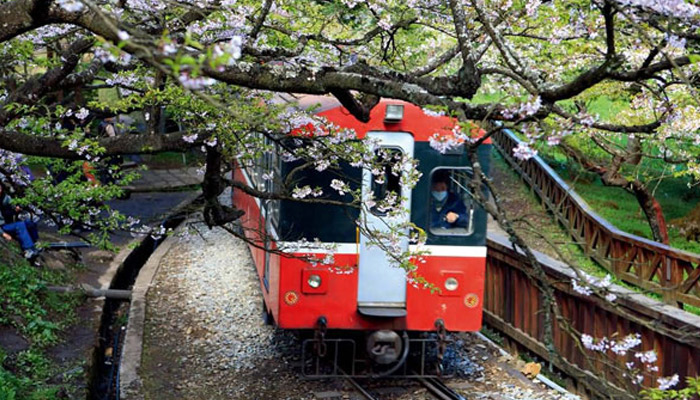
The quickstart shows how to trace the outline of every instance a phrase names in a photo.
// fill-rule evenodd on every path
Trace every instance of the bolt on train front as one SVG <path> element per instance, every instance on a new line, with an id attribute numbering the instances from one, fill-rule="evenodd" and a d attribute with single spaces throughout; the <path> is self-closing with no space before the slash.
<path id="1" fill-rule="evenodd" d="M 416 264 L 416 273 L 433 286 L 433 291 L 408 279 L 406 270 L 396 267 L 382 246 L 372 245 L 367 229 L 380 231 L 387 228 L 384 212 L 378 207 L 360 209 L 334 204 L 307 203 L 290 200 L 260 200 L 237 188 L 233 193 L 233 204 L 245 213 L 240 222 L 248 239 L 260 280 L 266 317 L 280 328 L 299 331 L 305 339 L 302 345 L 302 373 L 308 377 L 356 376 L 435 376 L 446 373 L 442 366 L 448 339 L 445 332 L 477 331 L 481 328 L 486 256 L 486 214 L 474 201 L 468 188 L 473 168 L 462 145 L 438 152 L 431 138 L 435 133 L 451 134 L 455 121 L 401 101 L 384 100 L 374 107 L 366 124 L 359 121 L 332 98 L 308 96 L 298 101 L 301 107 L 319 103 L 316 113 L 339 127 L 353 129 L 359 139 L 373 139 L 378 145 L 377 154 L 387 159 L 386 168 L 378 172 L 341 163 L 333 171 L 301 167 L 302 160 L 285 162 L 278 152 L 267 152 L 248 167 L 236 165 L 233 178 L 255 189 L 274 192 L 276 183 L 293 173 L 297 187 L 329 188 L 339 172 L 365 196 L 379 200 L 392 193 L 400 194 L 408 212 L 391 223 L 410 223 L 428 236 L 422 249 L 427 251 Z M 390 160 L 403 160 L 405 155 L 416 159 L 420 177 L 412 189 L 403 188 Z M 490 145 L 487 140 L 478 150 L 479 162 L 483 171 L 488 172 Z M 416 249 L 406 235 L 392 245 L 392 251 L 402 252 Z M 281 254 L 275 249 L 290 248 L 301 241 L 307 244 L 290 253 Z M 310 256 L 317 260 L 330 259 L 332 264 L 310 261 Z M 343 200 L 337 190 L 334 199 Z M 358 220 L 366 228 L 358 230 Z"/>

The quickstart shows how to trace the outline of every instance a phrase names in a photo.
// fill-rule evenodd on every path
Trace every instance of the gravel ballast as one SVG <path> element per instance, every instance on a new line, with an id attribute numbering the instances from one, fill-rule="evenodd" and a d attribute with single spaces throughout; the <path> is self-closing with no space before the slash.
<path id="1" fill-rule="evenodd" d="M 286 398 L 293 399 L 314 398 L 303 394 L 312 392 L 305 388 L 308 382 L 299 381 L 287 363 L 293 342 L 293 337 L 264 324 L 262 318 L 262 303 L 259 285 L 248 249 L 242 242 L 219 228 L 211 230 L 200 224 L 196 224 L 184 235 L 180 236 L 162 260 L 153 285 L 148 294 L 147 316 L 142 373 L 146 398 L 157 399 L 243 399 Z"/>

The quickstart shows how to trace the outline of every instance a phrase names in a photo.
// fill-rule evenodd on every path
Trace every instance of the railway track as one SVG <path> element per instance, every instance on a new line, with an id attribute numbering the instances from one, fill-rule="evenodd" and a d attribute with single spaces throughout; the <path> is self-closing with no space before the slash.
<path id="1" fill-rule="evenodd" d="M 417 378 L 418 381 L 435 397 L 440 400 L 465 400 L 467 399 L 449 387 L 440 380 L 436 378 Z"/>
<path id="2" fill-rule="evenodd" d="M 437 400 L 466 400 L 468 399 L 447 386 L 444 382 L 436 378 L 415 378 L 414 380 L 418 382 Z M 367 400 L 380 400 L 379 398 L 372 394 L 356 380 L 350 377 L 346 377 L 347 381 L 354 387 L 357 392 Z"/>

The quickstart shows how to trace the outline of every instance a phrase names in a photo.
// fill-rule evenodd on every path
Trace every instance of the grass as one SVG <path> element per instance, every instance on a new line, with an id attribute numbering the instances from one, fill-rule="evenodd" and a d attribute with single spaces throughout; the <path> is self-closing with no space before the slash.
<path id="1" fill-rule="evenodd" d="M 104 104 L 111 105 L 116 105 L 120 98 L 117 88 L 103 88 L 97 90 L 98 96 L 98 101 Z"/>
<path id="2" fill-rule="evenodd" d="M 597 176 L 585 175 L 583 177 L 560 163 L 548 162 L 555 170 L 586 202 L 595 212 L 619 229 L 625 232 L 653 240 L 649 225 L 636 198 L 632 194 L 621 188 L 605 186 Z M 700 200 L 700 195 L 696 194 L 697 189 L 688 189 L 687 180 L 679 178 L 668 178 L 660 182 L 654 194 L 664 213 L 667 224 L 673 219 L 685 217 L 695 208 Z M 672 247 L 700 254 L 700 243 L 693 241 L 688 241 L 674 226 L 669 226 L 669 242 Z"/>
<path id="3" fill-rule="evenodd" d="M 0 326 L 12 327 L 30 344 L 28 349 L 14 353 L 0 347 L 0 400 L 45 400 L 57 398 L 59 392 L 64 389 L 62 385 L 50 382 L 62 372 L 62 368 L 55 364 L 46 353 L 47 348 L 59 342 L 59 336 L 62 330 L 75 321 L 75 308 L 82 302 L 77 295 L 72 295 L 52 293 L 45 290 L 45 283 L 62 284 L 70 280 L 70 274 L 32 266 L 22 259 L 10 263 L 0 260 L 0 305 Z"/>
<path id="4" fill-rule="evenodd" d="M 555 219 L 550 213 L 546 212 L 536 196 L 525 184 L 521 183 L 519 175 L 508 166 L 499 153 L 494 151 L 492 157 L 492 166 L 504 172 L 506 182 L 501 185 L 511 188 L 506 195 L 513 197 L 519 196 L 528 204 L 517 212 L 525 212 L 531 215 L 536 215 L 537 226 L 525 227 L 521 224 L 516 225 L 516 229 L 526 241 L 530 247 L 566 262 L 593 276 L 600 278 L 610 274 L 615 284 L 637 292 L 659 301 L 663 301 L 661 296 L 629 284 L 620 280 L 585 254 L 581 247 L 573 241 L 569 234 Z M 629 212 L 633 214 L 638 207 L 634 198 L 630 195 L 626 202 L 620 199 L 620 194 L 610 190 L 618 188 L 602 187 L 609 195 L 603 196 L 595 191 L 595 182 L 584 184 L 594 196 L 598 196 L 608 201 L 612 199 L 626 205 L 628 210 L 615 209 L 619 215 L 612 215 L 608 220 L 620 221 L 632 226 L 644 226 L 645 222 L 641 216 L 635 223 L 624 221 L 624 213 Z M 700 315 L 700 308 L 684 304 L 684 310 L 696 315 Z M 675 211 L 681 213 L 692 206 L 687 205 L 676 205 Z M 557 253 L 543 240 L 537 240 L 541 236 L 557 247 Z M 665 189 L 670 192 L 674 190 L 679 190 L 681 186 L 668 183 L 671 187 Z M 684 241 L 685 245 L 697 245 L 697 243 Z M 583 183 L 578 181 L 577 185 Z"/>
<path id="5" fill-rule="evenodd" d="M 586 104 L 589 112 L 594 115 L 597 114 L 602 121 L 614 121 L 616 115 L 625 110 L 629 109 L 629 103 L 626 101 L 612 99 L 608 96 L 604 95 L 600 95 L 590 100 Z M 565 107 L 569 106 L 573 112 L 573 101 L 565 101 L 560 104 Z"/>

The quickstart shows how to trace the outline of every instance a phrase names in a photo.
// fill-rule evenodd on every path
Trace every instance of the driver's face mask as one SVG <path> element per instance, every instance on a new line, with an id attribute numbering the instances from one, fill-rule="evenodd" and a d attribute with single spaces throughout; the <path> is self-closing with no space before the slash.
<path id="1" fill-rule="evenodd" d="M 431 193 L 433 197 L 436 201 L 441 202 L 447 197 L 448 193 L 447 191 L 440 191 L 433 190 Z"/>

